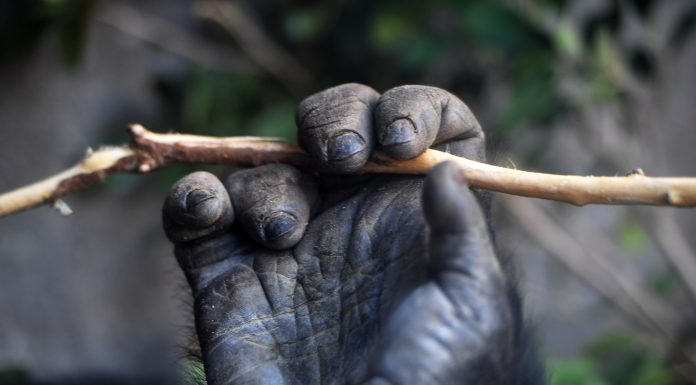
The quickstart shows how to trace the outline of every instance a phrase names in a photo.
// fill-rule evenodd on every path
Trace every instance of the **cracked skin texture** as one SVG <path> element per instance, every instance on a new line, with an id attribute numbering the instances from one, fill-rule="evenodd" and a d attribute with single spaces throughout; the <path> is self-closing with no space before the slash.
<path id="1" fill-rule="evenodd" d="M 317 173 L 309 175 L 285 165 L 268 165 L 236 172 L 224 184 L 211 174 L 194 172 L 173 186 L 163 208 L 164 229 L 175 245 L 175 253 L 192 289 L 197 332 L 209 384 L 530 384 L 524 362 L 527 355 L 515 292 L 498 260 L 490 236 L 486 195 L 472 193 L 453 164 L 438 165 L 427 178 L 407 176 L 356 176 L 350 174 L 362 166 L 376 148 L 402 160 L 415 157 L 430 146 L 477 160 L 484 160 L 484 134 L 466 105 L 444 90 L 422 86 L 401 86 L 381 94 L 363 85 L 349 84 L 327 89 L 304 100 L 297 109 L 298 142 L 315 158 Z"/>

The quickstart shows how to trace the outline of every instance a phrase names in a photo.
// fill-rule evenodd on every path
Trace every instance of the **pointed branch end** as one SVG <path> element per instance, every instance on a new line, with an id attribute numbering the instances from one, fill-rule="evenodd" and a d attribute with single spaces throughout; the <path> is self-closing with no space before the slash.
<path id="1" fill-rule="evenodd" d="M 147 129 L 140 124 L 136 123 L 135 123 L 128 125 L 128 129 L 131 135 L 135 138 L 144 136 L 148 131 Z"/>

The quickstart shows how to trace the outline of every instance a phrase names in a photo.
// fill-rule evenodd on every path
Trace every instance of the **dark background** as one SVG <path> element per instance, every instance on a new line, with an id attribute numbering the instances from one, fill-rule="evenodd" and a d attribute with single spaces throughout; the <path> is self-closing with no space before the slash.
<path id="1" fill-rule="evenodd" d="M 649 175 L 696 176 L 696 2 L 687 0 L 647 1 L 328 1 L 300 2 L 277 0 L 239 2 L 2 0 L 0 4 L 0 192 L 49 176 L 79 161 L 87 147 L 126 142 L 125 125 L 136 121 L 153 130 L 220 135 L 270 135 L 294 139 L 293 113 L 296 103 L 313 92 L 345 82 L 361 82 L 383 91 L 400 84 L 427 84 L 445 88 L 466 101 L 486 129 L 493 162 L 501 166 L 568 174 L 621 175 L 639 166 Z M 66 198 L 75 213 L 67 218 L 46 207 L 0 219 L 0 381 L 67 381 L 92 378 L 168 383 L 199 374 L 200 367 L 186 358 L 190 321 L 188 291 L 160 227 L 159 206 L 170 184 L 194 168 L 177 165 L 145 176 L 116 176 L 99 186 Z M 515 261 L 530 323 L 535 326 L 552 385 L 639 385 L 695 383 L 696 213 L 691 209 L 592 206 L 579 208 L 564 204 L 497 195 L 495 209 L 500 250 Z"/>

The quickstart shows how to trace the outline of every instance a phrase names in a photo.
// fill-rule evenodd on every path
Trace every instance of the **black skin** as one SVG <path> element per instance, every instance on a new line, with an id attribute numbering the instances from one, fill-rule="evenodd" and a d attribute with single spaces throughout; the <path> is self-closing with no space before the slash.
<path id="1" fill-rule="evenodd" d="M 211 174 L 198 172 L 181 179 L 170 191 L 163 209 L 164 227 L 193 292 L 196 327 L 209 384 L 362 384 L 379 385 L 434 384 L 532 384 L 538 371 L 529 355 L 516 294 L 495 251 L 489 226 L 489 210 L 485 193 L 471 193 L 463 176 L 451 162 L 439 165 L 426 177 L 384 175 L 352 176 L 377 148 L 397 159 L 411 159 L 431 147 L 485 162 L 484 133 L 468 107 L 453 95 L 441 89 L 423 86 L 401 86 L 381 94 L 362 84 L 345 84 L 312 95 L 299 104 L 296 116 L 299 143 L 316 161 L 316 173 L 303 173 L 288 165 L 275 164 L 234 172 L 224 184 Z"/>

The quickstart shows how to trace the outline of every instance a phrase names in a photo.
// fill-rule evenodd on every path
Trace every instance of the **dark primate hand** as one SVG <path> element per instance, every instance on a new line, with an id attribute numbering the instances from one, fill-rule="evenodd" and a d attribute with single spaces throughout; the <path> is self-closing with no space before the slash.
<path id="1" fill-rule="evenodd" d="M 431 147 L 479 161 L 484 161 L 484 134 L 468 107 L 445 90 L 422 86 L 399 86 L 381 95 L 365 85 L 346 84 L 317 93 L 301 102 L 296 115 L 299 143 L 315 159 L 318 175 L 304 174 L 288 165 L 271 165 L 235 172 L 223 183 L 209 173 L 194 173 L 182 179 L 171 190 L 163 208 L 164 226 L 194 294 L 196 326 L 209 384 L 512 384 L 517 371 L 518 313 L 490 239 L 486 217 L 463 177 L 452 164 L 440 164 L 426 178 L 405 176 L 347 175 L 359 169 L 376 149 L 399 159 L 411 159 Z"/>

